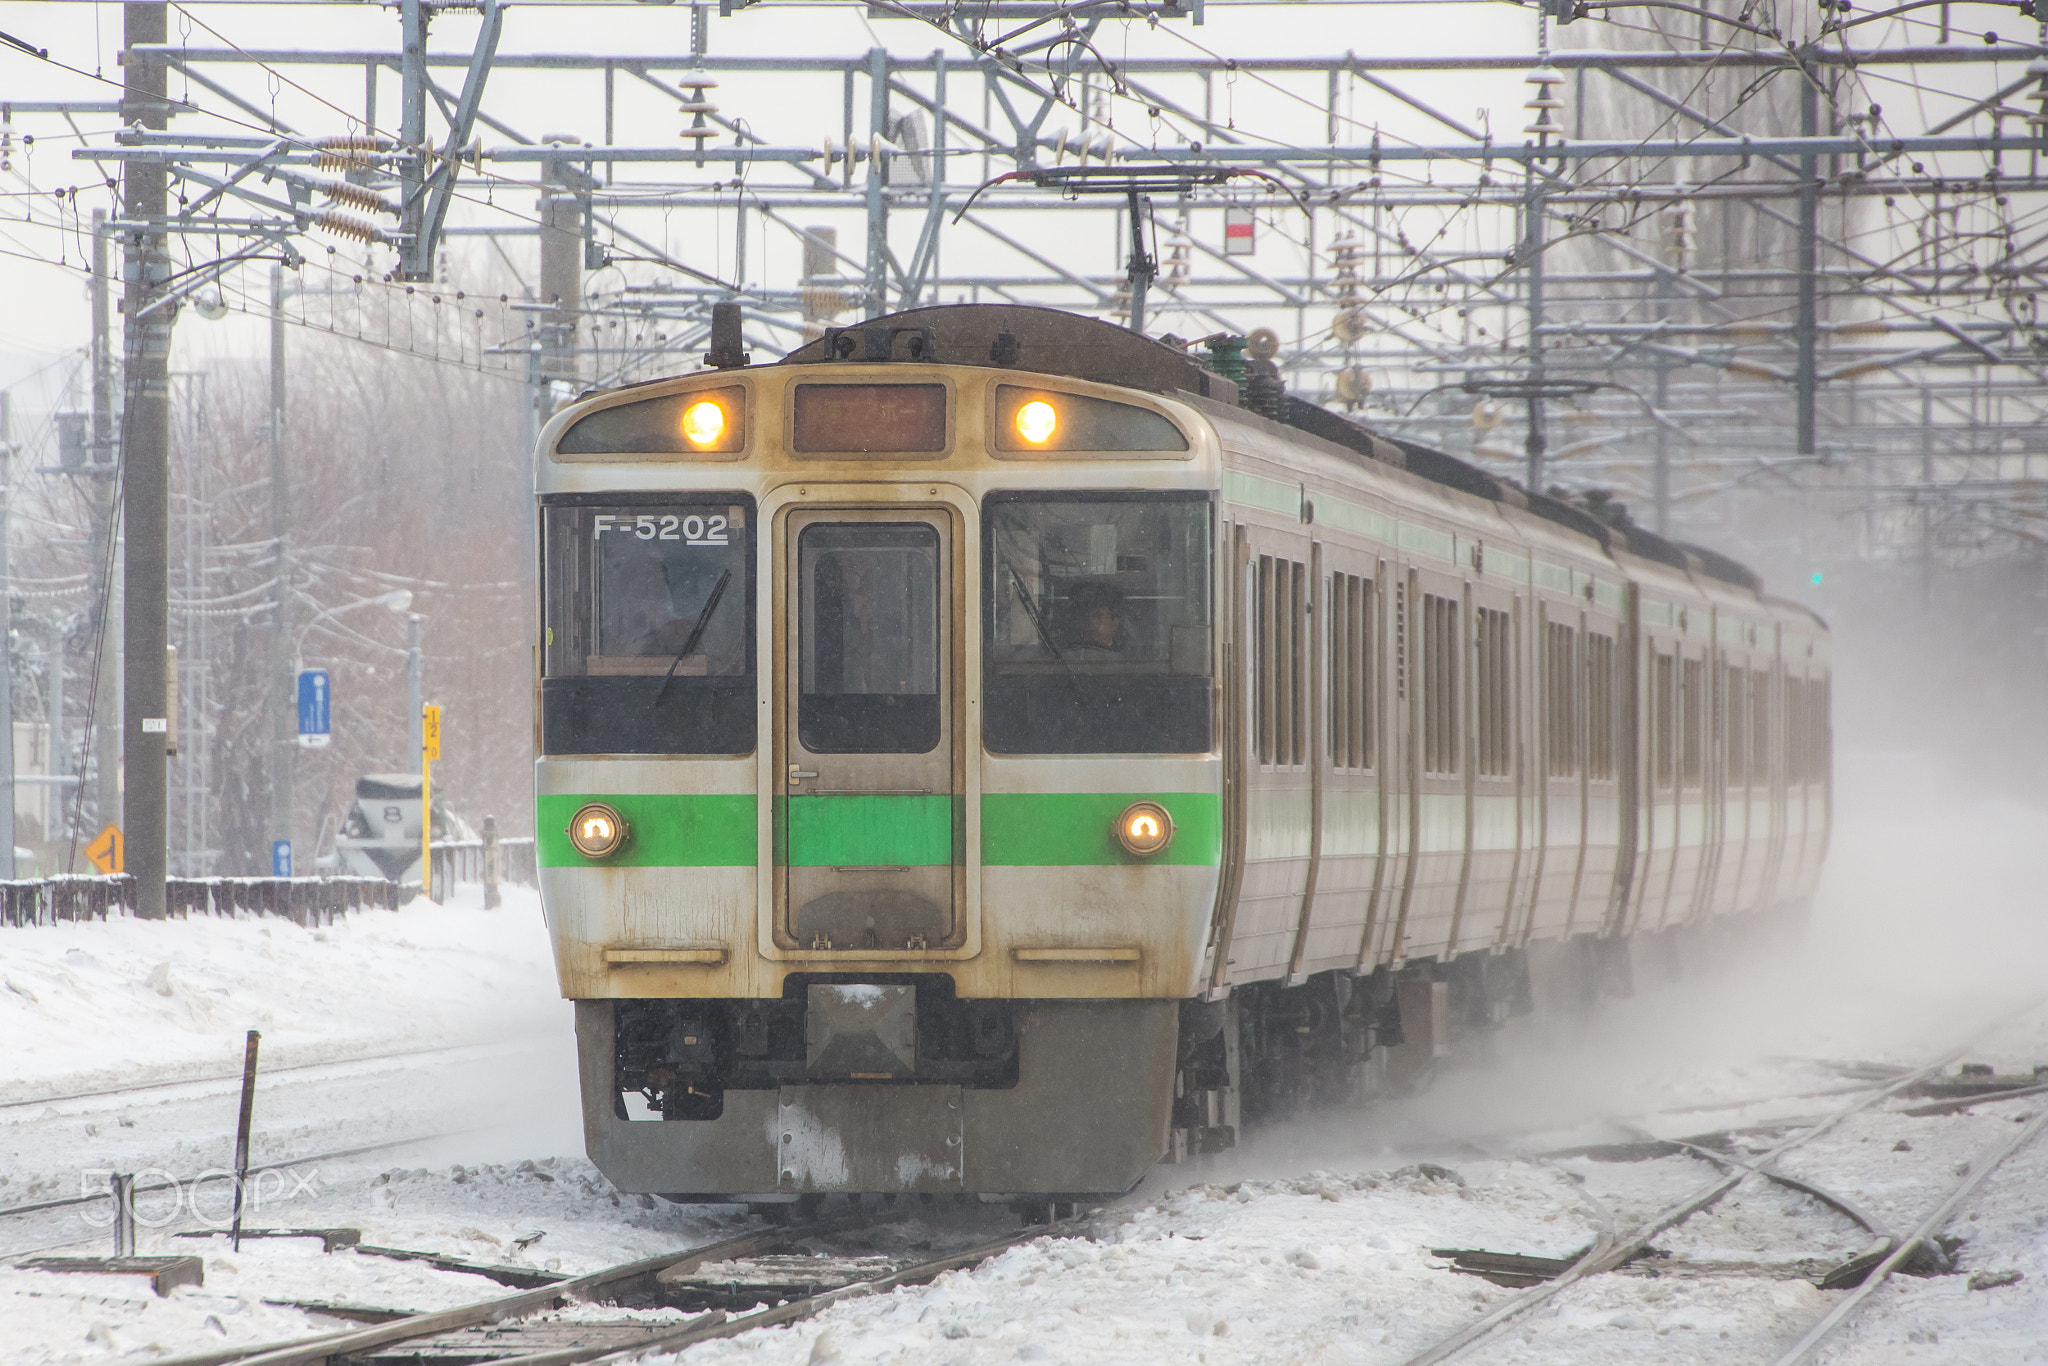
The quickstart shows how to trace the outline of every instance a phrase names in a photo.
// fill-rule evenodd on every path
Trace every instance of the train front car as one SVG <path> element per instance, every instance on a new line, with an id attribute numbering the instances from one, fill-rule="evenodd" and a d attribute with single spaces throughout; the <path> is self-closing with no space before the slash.
<path id="1" fill-rule="evenodd" d="M 537 850 L 563 993 L 575 1002 L 587 1144 L 592 1159 L 625 1191 L 782 1199 L 838 1192 L 1078 1195 L 1129 1189 L 1168 1144 L 1182 1000 L 1198 995 L 1219 867 L 1215 524 L 1221 458 L 1211 426 L 1171 393 L 1219 384 L 1174 351 L 1104 324 L 1029 308 L 927 309 L 920 325 L 840 330 L 776 365 L 725 369 L 590 397 L 556 416 L 541 437 L 537 479 L 544 578 L 538 687 Z M 1058 375 L 1115 374 L 1130 389 Z"/>

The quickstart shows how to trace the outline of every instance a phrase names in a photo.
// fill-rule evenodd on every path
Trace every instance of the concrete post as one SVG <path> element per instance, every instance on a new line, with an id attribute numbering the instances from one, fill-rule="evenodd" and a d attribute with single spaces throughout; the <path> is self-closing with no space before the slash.
<path id="1" fill-rule="evenodd" d="M 269 870 L 271 840 L 295 841 L 296 684 L 290 618 L 290 482 L 285 450 L 286 361 L 283 270 L 273 265 L 270 274 L 270 390 L 268 436 L 271 535 L 273 542 L 272 621 L 268 644 L 272 726 L 268 769 L 271 789 L 269 833 L 255 852 L 259 870 Z"/>
<path id="2" fill-rule="evenodd" d="M 416 613 L 408 616 L 407 673 L 407 730 L 411 772 L 422 772 L 423 657 L 421 647 L 422 617 Z"/>
<path id="3" fill-rule="evenodd" d="M 120 650 L 119 579 L 108 583 L 105 601 L 100 598 L 101 576 L 113 552 L 117 530 L 113 524 L 112 481 L 107 476 L 120 457 L 123 446 L 117 432 L 117 376 L 112 338 L 109 239 L 105 212 L 95 210 L 91 299 L 93 330 L 92 383 L 92 460 L 98 471 L 90 486 L 92 618 L 96 675 L 88 681 L 92 713 L 83 723 L 91 729 L 95 752 L 94 827 L 76 832 L 88 840 L 101 824 L 118 820 L 121 812 L 120 768 L 121 742 L 118 661 Z M 82 818 L 85 772 L 80 768 L 80 790 L 74 803 L 75 818 Z"/>
<path id="4" fill-rule="evenodd" d="M 871 154 L 866 185 L 865 317 L 877 317 L 887 312 L 887 219 L 885 161 L 879 144 L 889 136 L 889 54 L 883 48 L 873 48 L 868 55 L 868 72 L 871 92 L 870 107 Z M 854 151 L 850 145 L 847 150 L 849 159 Z"/>
<path id="5" fill-rule="evenodd" d="M 12 879 L 16 876 L 15 855 L 16 842 L 15 807 L 16 788 L 13 703 L 11 681 L 13 655 L 9 550 L 9 502 L 11 498 L 14 448 L 11 443 L 11 394 L 0 390 L 0 878 Z"/>
<path id="6" fill-rule="evenodd" d="M 122 809 L 126 871 L 134 878 L 137 918 L 160 919 L 166 915 L 168 717 L 166 703 L 169 394 L 168 357 L 174 306 L 155 307 L 171 268 L 161 224 L 167 210 L 167 169 L 162 163 L 130 162 L 124 169 L 123 214 L 132 227 L 125 228 L 124 307 L 127 402 L 123 458 L 124 584 L 122 682 Z M 168 122 L 164 62 L 140 56 L 139 47 L 168 41 L 167 6 L 159 2 L 125 5 L 123 123 L 161 132 Z"/>
<path id="7" fill-rule="evenodd" d="M 1799 158 L 1801 180 L 1798 197 L 1797 285 L 1795 401 L 1796 410 L 1795 429 L 1797 455 L 1814 455 L 1817 447 L 1816 418 L 1817 370 L 1817 251 L 1819 188 L 1817 182 L 1817 157 L 1807 153 Z M 1801 135 L 1809 139 L 1818 135 L 1818 70 L 1808 63 L 1800 83 Z"/>

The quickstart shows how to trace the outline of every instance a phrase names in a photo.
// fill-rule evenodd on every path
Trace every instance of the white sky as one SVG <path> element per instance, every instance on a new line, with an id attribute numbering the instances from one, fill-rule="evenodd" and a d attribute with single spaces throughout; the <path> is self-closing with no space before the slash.
<path id="1" fill-rule="evenodd" d="M 1097 43 L 1106 56 L 1331 56 L 1336 55 L 1535 54 L 1535 13 L 1518 5 L 1438 2 L 1410 4 L 1241 4 L 1212 6 L 1206 23 L 1104 24 Z M 76 141 L 55 116 L 16 117 L 11 169 L 0 174 L 0 317 L 0 385 L 17 385 L 17 410 L 46 409 L 89 335 L 85 282 L 77 268 L 89 236 L 55 228 L 47 194 L 36 200 L 37 224 L 21 224 L 22 190 L 76 186 L 94 172 L 69 154 Z M 0 2 L 0 27 L 88 74 L 79 75 L 0 46 L 0 100 L 112 99 L 118 90 L 89 73 L 113 73 L 121 38 L 120 4 Z M 858 55 L 879 43 L 906 57 L 940 50 L 965 65 L 968 48 L 927 25 L 903 19 L 868 20 L 863 9 L 768 2 L 709 23 L 713 55 Z M 211 3 L 172 8 L 171 39 L 207 46 L 396 51 L 397 14 L 390 5 Z M 685 5 L 508 5 L 500 55 L 575 52 L 612 55 L 688 52 L 690 16 Z M 812 146 L 841 127 L 840 77 L 724 77 L 717 101 L 773 144 Z M 574 133 L 589 143 L 603 140 L 602 76 L 498 71 L 487 89 L 486 108 L 525 134 Z M 309 135 L 348 131 L 342 113 L 363 106 L 360 70 L 284 68 L 305 91 L 267 80 L 259 67 L 211 68 L 247 100 L 267 103 Z M 1291 94 L 1245 76 L 1215 83 L 1216 117 L 1235 114 L 1253 139 L 1317 144 L 1326 138 L 1317 77 L 1294 83 Z M 1400 83 L 1452 116 L 1518 142 L 1528 90 L 1515 71 L 1483 76 L 1403 76 Z M 1358 128 L 1343 140 L 1365 142 L 1373 125 L 1396 137 L 1442 142 L 1456 135 L 1355 81 L 1341 103 Z M 208 354 L 259 354 L 263 328 L 241 314 L 211 325 L 186 312 L 175 331 L 173 367 L 189 367 Z M 620 77 L 618 145 L 677 145 L 674 103 Z M 1105 219 L 1076 237 L 1047 218 L 1034 244 L 1089 274 L 1117 270 Z M 666 246 L 690 263 L 724 276 L 733 267 L 729 218 L 711 231 L 665 223 Z M 749 280 L 791 284 L 797 254 L 790 237 L 763 230 L 750 248 Z M 2011 38 L 2031 36 L 2031 25 L 2005 7 L 1956 5 L 1953 22 L 1967 34 L 2000 24 Z M 433 51 L 468 55 L 480 20 L 474 14 L 450 13 L 435 20 Z M 1583 21 L 1554 33 L 1557 48 L 1607 46 L 1617 37 L 1608 25 Z M 1260 270 L 1293 274 L 1305 258 L 1277 235 L 1261 244 Z M 262 262 L 226 283 L 230 303 L 264 297 L 269 264 Z M 859 255 L 859 216 L 817 211 L 805 221 L 840 222 L 842 251 Z M 979 80 L 961 68 L 952 104 L 971 117 L 980 111 Z M 398 118 L 395 74 L 381 81 L 378 123 L 389 128 Z M 531 189 L 490 190 L 493 203 L 530 216 Z M 531 279 L 536 248 L 529 238 L 505 244 L 514 266 Z M 980 160 L 962 158 L 949 172 L 955 185 L 979 179 Z M 1140 111 L 1119 104 L 1118 129 L 1145 135 Z M 106 141 L 113 118 L 81 118 L 87 137 Z M 537 170 L 527 163 L 489 166 L 499 177 L 531 178 Z M 323 261 L 328 240 L 308 233 L 299 240 L 309 256 Z M 866 82 L 857 86 L 857 136 L 866 136 Z M 1963 68 L 1929 68 L 1932 81 L 1965 81 Z M 224 111 L 225 102 L 194 85 L 193 102 Z M 482 210 L 459 203 L 450 222 L 476 221 Z M 488 253 L 472 241 L 463 260 L 473 269 Z M 1056 110 L 1046 128 L 1075 123 L 1071 110 Z M 699 175 L 707 182 L 733 173 L 715 163 Z M 436 77 L 453 89 L 461 71 L 440 67 Z M 973 268 L 955 252 L 945 260 L 950 272 Z M 1012 255 L 999 266 L 1010 273 L 1032 269 Z M 206 259 L 210 242 L 190 243 L 193 261 Z M 173 129 L 206 127 L 205 119 L 180 119 Z M 915 228 L 893 236 L 901 255 Z M 109 199 L 81 195 L 82 212 Z M 64 259 L 71 268 L 34 263 L 36 257 Z M 172 94 L 184 96 L 187 84 L 174 74 Z M 19 142 L 25 132 L 39 138 L 32 152 Z M 484 129 L 487 148 L 507 140 Z"/>

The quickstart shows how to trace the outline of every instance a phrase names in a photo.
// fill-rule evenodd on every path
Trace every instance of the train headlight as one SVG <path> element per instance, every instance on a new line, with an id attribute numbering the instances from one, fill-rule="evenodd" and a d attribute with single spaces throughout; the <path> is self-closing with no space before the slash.
<path id="1" fill-rule="evenodd" d="M 1042 445 L 1053 437 L 1058 427 L 1058 413 L 1052 404 L 1043 400 L 1033 400 L 1020 405 L 1015 417 L 1015 425 L 1020 438 L 1032 445 Z"/>
<path id="2" fill-rule="evenodd" d="M 708 399 L 692 403 L 685 411 L 682 418 L 683 436 L 697 449 L 707 449 L 717 445 L 725 432 L 727 423 L 726 413 L 719 403 Z"/>
<path id="3" fill-rule="evenodd" d="M 1142 800 L 1133 803 L 1124 809 L 1115 821 L 1114 832 L 1118 841 L 1127 852 L 1138 857 L 1150 857 L 1165 851 L 1174 836 L 1174 824 L 1168 811 L 1157 802 Z"/>
<path id="4" fill-rule="evenodd" d="M 567 833 L 576 851 L 588 859 L 599 860 L 610 857 L 623 847 L 630 832 L 629 825 L 616 809 L 604 802 L 591 802 L 580 807 L 571 819 Z"/>

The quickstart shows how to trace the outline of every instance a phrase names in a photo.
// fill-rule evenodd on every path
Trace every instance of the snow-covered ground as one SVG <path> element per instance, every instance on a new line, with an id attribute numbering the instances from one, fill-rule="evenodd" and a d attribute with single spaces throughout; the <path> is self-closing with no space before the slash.
<path id="1" fill-rule="evenodd" d="M 1550 1147 L 1732 1127 L 1840 1107 L 1845 1079 L 1818 1059 L 1920 1064 L 2039 996 L 2048 955 L 2048 816 L 2015 808 L 1922 805 L 1844 814 L 1823 897 L 1808 928 L 1757 958 L 1671 975 L 1644 959 L 1635 999 L 1469 1050 L 1423 1094 L 1283 1127 L 1203 1164 L 1161 1169 L 1073 1235 L 1044 1239 L 923 1287 L 844 1303 L 807 1322 L 698 1346 L 682 1362 L 1399 1362 L 1517 1293 L 1450 1270 L 1438 1247 L 1566 1257 L 1589 1243 L 1605 1213 L 1622 1230 L 1710 1180 L 1714 1169 L 1689 1156 L 1634 1162 L 1539 1157 Z M 153 1080 L 231 1076 L 246 1027 L 263 1029 L 266 1071 L 257 1106 L 258 1161 L 441 1134 L 420 1147 L 312 1163 L 311 1179 L 271 1186 L 258 1223 L 360 1227 L 365 1242 L 578 1273 L 703 1242 L 749 1225 L 735 1207 L 680 1207 L 614 1192 L 580 1155 L 567 1010 L 557 999 L 536 905 L 528 896 L 489 914 L 470 904 L 365 913 L 323 932 L 274 921 L 97 924 L 0 931 L 0 1208 L 77 1190 L 80 1170 L 155 1165 L 180 1176 L 226 1159 L 236 1084 L 200 1080 L 129 1098 L 43 1099 Z M 1754 1182 L 1653 1242 L 1661 1256 L 1575 1286 L 1468 1355 L 1474 1362 L 1571 1363 L 1770 1361 L 1836 1300 L 1794 1273 L 1862 1247 L 1863 1231 L 1819 1202 Z M 142 1232 L 143 1252 L 200 1252 L 207 1283 L 160 1300 L 127 1278 L 41 1275 L 0 1266 L 0 1359 L 11 1364 L 127 1361 L 297 1337 L 339 1325 L 289 1301 L 426 1310 L 507 1292 L 481 1278 L 291 1241 L 224 1243 L 176 1238 L 172 1223 Z M 2048 1361 L 2048 1139 L 1994 1175 L 1949 1228 L 1963 1238 L 1956 1275 L 1900 1278 L 1874 1296 L 1821 1361 L 1848 1363 Z M 1784 1164 L 1903 1231 L 2044 1096 L 1928 1119 L 1875 1111 L 1852 1118 Z M 834 1250 L 964 1244 L 1012 1226 L 1002 1208 L 939 1206 Z M 1968 1056 L 2011 1073 L 2048 1061 L 2048 1008 L 1984 1036 Z M 0 1222 L 0 1249 L 103 1235 L 75 1209 Z M 2019 1281 L 1972 1291 L 1970 1273 L 2013 1273 Z M 224 1186 L 198 1201 L 200 1219 L 218 1217 Z"/>
<path id="2" fill-rule="evenodd" d="M 245 1030 L 261 1030 L 264 1069 L 392 1052 L 563 1034 L 570 1028 L 568 1007 L 560 1001 L 535 893 L 509 887 L 504 908 L 485 913 L 480 888 L 464 886 L 444 906 L 419 900 L 397 912 L 365 912 L 313 930 L 276 918 L 139 920 L 127 918 L 0 930 L 0 1034 L 9 1044 L 0 1072 L 0 1104 L 185 1077 L 240 1076 Z"/>

